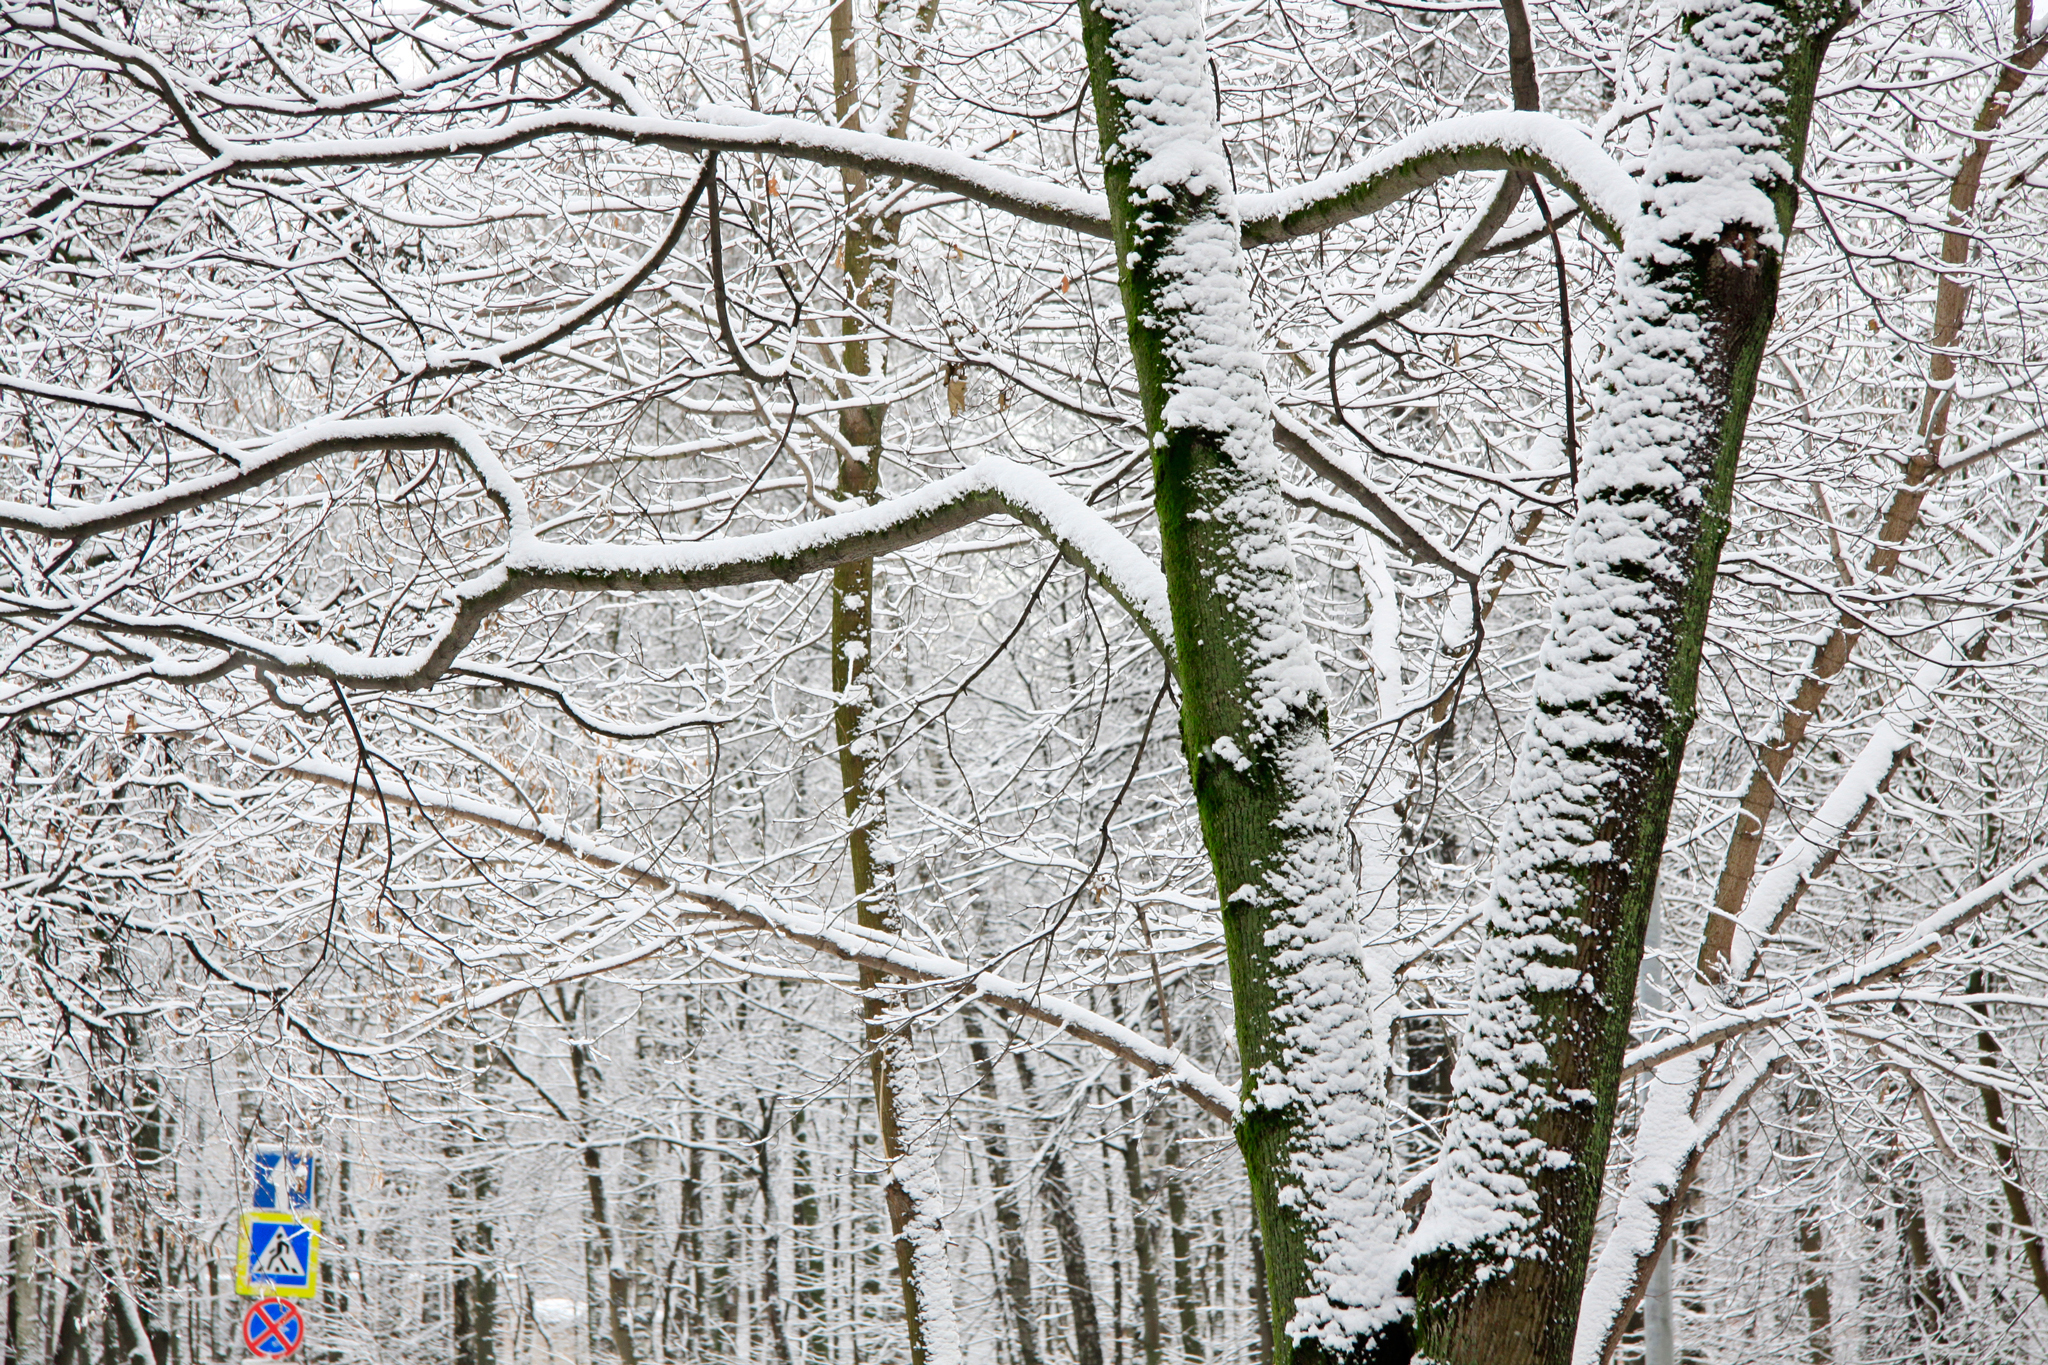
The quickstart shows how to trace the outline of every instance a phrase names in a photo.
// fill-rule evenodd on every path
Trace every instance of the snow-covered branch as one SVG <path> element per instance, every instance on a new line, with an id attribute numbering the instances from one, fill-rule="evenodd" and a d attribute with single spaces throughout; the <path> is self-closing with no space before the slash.
<path id="1" fill-rule="evenodd" d="M 506 517 L 509 529 L 498 563 L 451 589 L 454 606 L 426 641 L 403 654 L 369 655 L 326 643 L 295 645 L 271 642 L 206 619 L 177 613 L 138 615 L 97 607 L 86 618 L 109 631 L 196 643 L 221 651 L 229 661 L 363 689 L 402 690 L 431 686 L 451 667 L 486 619 L 513 601 L 535 591 L 602 592 L 693 591 L 774 580 L 791 581 L 849 561 L 893 553 L 996 515 L 1010 515 L 1037 529 L 1108 590 L 1168 658 L 1172 637 L 1163 579 L 1155 565 L 1099 513 L 1043 475 L 997 458 L 899 497 L 786 529 L 695 543 L 564 545 L 537 535 L 524 491 L 473 425 L 455 417 L 324 420 L 299 427 L 241 453 L 235 468 L 97 504 L 52 508 L 0 502 L 0 528 L 75 541 L 170 516 L 255 488 L 316 459 L 337 453 L 397 449 L 446 451 L 465 462 Z M 53 600 L 46 609 L 59 614 L 75 605 Z"/>
<path id="2" fill-rule="evenodd" d="M 1239 199 L 1247 244 L 1269 244 L 1317 234 L 1381 210 L 1452 175 L 1482 171 L 1515 171 L 1544 176 L 1573 198 L 1603 235 L 1619 246 L 1641 212 L 1643 195 L 1635 181 L 1579 126 L 1553 115 L 1527 111 L 1500 111 L 1448 119 L 1412 133 L 1358 163 L 1297 186 Z"/>
<path id="3" fill-rule="evenodd" d="M 1876 949 L 1798 989 L 1772 993 L 1753 1005 L 1723 1010 L 1704 1009 L 1687 1018 L 1675 1031 L 1629 1051 L 1621 1068 L 1624 1077 L 1638 1075 L 1669 1062 L 1822 1007 L 1909 970 L 1938 954 L 1959 930 L 1996 908 L 2021 888 L 2038 880 L 2048 868 L 2048 852 L 2037 852 L 2015 862 L 1969 892 L 1939 907 Z"/>
<path id="4" fill-rule="evenodd" d="M 1015 981 L 915 947 L 894 936 L 843 923 L 820 910 L 785 908 L 734 886 L 697 882 L 671 876 L 646 857 L 585 836 L 561 822 L 457 792 L 381 775 L 372 767 L 355 769 L 310 755 L 289 756 L 231 733 L 219 733 L 218 740 L 232 752 L 256 764 L 329 787 L 354 790 L 387 803 L 490 828 L 627 879 L 641 887 L 688 900 L 717 922 L 762 930 L 847 963 L 868 967 L 903 982 L 945 985 L 1068 1034 L 1128 1063 L 1227 1123 L 1234 1120 L 1238 1103 L 1232 1089 L 1178 1050 L 1158 1044 L 1115 1021 L 1025 982 Z M 436 1015 L 413 1021 L 407 1031 L 416 1033 L 456 1013 L 483 1009 L 562 980 L 644 961 L 651 952 L 637 949 L 600 962 L 577 961 L 563 968 L 568 974 L 487 987 Z"/>

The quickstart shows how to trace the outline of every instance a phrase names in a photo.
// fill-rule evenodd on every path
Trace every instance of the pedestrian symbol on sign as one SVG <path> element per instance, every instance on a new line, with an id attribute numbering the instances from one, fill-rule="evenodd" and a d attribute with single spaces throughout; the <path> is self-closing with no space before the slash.
<path id="1" fill-rule="evenodd" d="M 318 1259 L 320 1219 L 310 1215 L 258 1210 L 244 1213 L 236 1273 L 236 1290 L 242 1295 L 279 1295 L 296 1298 L 310 1298 L 318 1294 Z"/>
<path id="2" fill-rule="evenodd" d="M 259 1254 L 251 1256 L 250 1275 L 252 1279 L 261 1278 L 293 1280 L 305 1276 L 305 1267 L 294 1250 L 292 1238 L 288 1235 L 271 1235 L 264 1250 Z"/>

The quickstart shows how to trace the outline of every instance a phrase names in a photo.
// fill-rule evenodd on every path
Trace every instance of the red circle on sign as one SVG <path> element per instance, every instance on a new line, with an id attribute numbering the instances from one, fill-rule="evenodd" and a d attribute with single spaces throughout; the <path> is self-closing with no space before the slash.
<path id="1" fill-rule="evenodd" d="M 291 1356 L 303 1343 L 305 1335 L 303 1319 L 297 1307 L 282 1298 L 258 1299 L 245 1313 L 242 1328 L 245 1344 L 252 1353 L 267 1359 L 281 1359 Z"/>

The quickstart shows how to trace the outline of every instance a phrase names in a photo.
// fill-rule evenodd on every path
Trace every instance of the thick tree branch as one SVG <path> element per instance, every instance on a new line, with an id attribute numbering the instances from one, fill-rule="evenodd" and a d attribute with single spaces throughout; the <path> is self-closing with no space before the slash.
<path id="1" fill-rule="evenodd" d="M 1243 196 L 1240 203 L 1246 245 L 1265 245 L 1317 234 L 1377 211 L 1456 174 L 1480 171 L 1509 171 L 1543 175 L 1571 197 L 1604 236 L 1618 246 L 1640 212 L 1642 199 L 1638 186 L 1581 127 L 1554 116 L 1532 111 L 1503 111 L 1452 118 L 1409 135 L 1355 165 L 1298 186 L 1270 193 Z"/>
<path id="2" fill-rule="evenodd" d="M 692 591 L 776 580 L 792 581 L 851 560 L 897 552 L 995 515 L 1010 515 L 1038 530 L 1110 592 L 1169 659 L 1172 637 L 1162 575 L 1150 560 L 1100 514 L 1041 474 L 996 458 L 897 498 L 780 530 L 692 543 L 562 545 L 537 537 L 523 490 L 474 427 L 455 417 L 413 417 L 315 422 L 240 455 L 239 468 L 94 505 L 59 509 L 0 502 L 0 527 L 49 538 L 76 540 L 160 519 L 252 489 L 324 455 L 396 449 L 445 451 L 463 460 L 506 516 L 510 529 L 499 563 L 451 589 L 454 608 L 424 643 L 402 655 L 372 656 L 324 643 L 301 646 L 270 643 L 205 618 L 168 614 L 139 617 L 100 607 L 86 614 L 86 623 L 112 632 L 201 643 L 280 674 L 316 677 L 363 690 L 415 690 L 431 686 L 450 669 L 485 620 L 508 604 L 535 591 L 602 592 Z M 76 602 L 48 603 L 54 613 L 77 608 Z"/>

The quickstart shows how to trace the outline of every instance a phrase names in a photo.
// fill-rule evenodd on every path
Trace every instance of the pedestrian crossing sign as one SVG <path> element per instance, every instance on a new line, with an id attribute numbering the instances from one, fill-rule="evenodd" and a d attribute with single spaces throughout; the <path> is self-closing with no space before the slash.
<path id="1" fill-rule="evenodd" d="M 243 1212 L 236 1268 L 236 1290 L 239 1295 L 311 1298 L 318 1294 L 319 1218 L 312 1215 L 279 1211 L 253 1210 Z"/>

